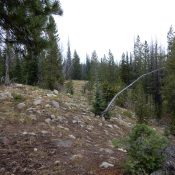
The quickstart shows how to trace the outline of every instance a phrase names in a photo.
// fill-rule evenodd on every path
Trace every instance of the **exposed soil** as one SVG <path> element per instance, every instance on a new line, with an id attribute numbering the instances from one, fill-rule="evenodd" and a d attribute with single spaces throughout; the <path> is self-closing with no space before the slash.
<path id="1" fill-rule="evenodd" d="M 89 175 L 122 175 L 121 166 L 126 154 L 125 152 L 113 147 L 112 140 L 125 136 L 135 122 L 134 118 L 129 118 L 121 115 L 123 109 L 117 108 L 118 111 L 109 122 L 94 116 L 88 101 L 82 93 L 82 87 L 85 82 L 81 81 L 74 81 L 74 87 L 75 91 L 74 95 L 67 94 L 63 92 L 56 92 L 45 90 L 30 86 L 19 85 L 15 84 L 9 87 L 1 86 L 0 91 L 1 95 L 0 102 L 0 174 L 5 175 L 22 175 L 26 174 L 33 175 Z M 105 168 L 100 166 L 104 162 L 109 163 L 109 167 Z M 7 92 L 7 97 L 3 98 L 1 97 Z"/>

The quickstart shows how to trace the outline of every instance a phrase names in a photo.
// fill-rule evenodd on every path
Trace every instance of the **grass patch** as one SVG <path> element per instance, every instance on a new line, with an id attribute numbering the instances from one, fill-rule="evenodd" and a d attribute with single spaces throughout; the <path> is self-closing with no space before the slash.
<path id="1" fill-rule="evenodd" d="M 13 99 L 14 101 L 20 103 L 18 102 L 22 102 L 25 101 L 25 97 L 23 95 L 15 93 L 12 93 Z"/>
<path id="2" fill-rule="evenodd" d="M 126 149 L 128 144 L 127 142 L 128 140 L 127 139 L 129 138 L 122 138 L 118 139 L 113 139 L 112 141 L 112 145 L 116 148 L 122 148 Z"/>
<path id="3" fill-rule="evenodd" d="M 133 115 L 130 111 L 126 110 L 124 112 L 123 110 L 123 115 L 129 118 L 132 118 L 133 116 Z"/>

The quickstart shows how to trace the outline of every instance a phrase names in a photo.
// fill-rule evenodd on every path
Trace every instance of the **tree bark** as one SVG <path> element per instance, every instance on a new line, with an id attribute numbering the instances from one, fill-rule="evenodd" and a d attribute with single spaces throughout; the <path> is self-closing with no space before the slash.
<path id="1" fill-rule="evenodd" d="M 6 86 L 10 85 L 9 69 L 10 59 L 10 47 L 8 42 L 10 35 L 9 31 L 7 31 L 6 36 L 7 41 L 6 42 L 6 49 L 5 64 L 5 85 L 8 85 Z"/>

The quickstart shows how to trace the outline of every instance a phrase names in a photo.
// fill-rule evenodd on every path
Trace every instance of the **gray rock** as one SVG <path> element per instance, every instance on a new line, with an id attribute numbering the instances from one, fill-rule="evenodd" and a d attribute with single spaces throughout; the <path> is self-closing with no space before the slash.
<path id="1" fill-rule="evenodd" d="M 57 116 L 55 120 L 59 122 L 60 123 L 68 123 L 68 122 L 65 117 L 61 116 Z"/>
<path id="2" fill-rule="evenodd" d="M 26 106 L 25 103 L 19 103 L 17 106 L 18 109 L 20 110 L 24 108 Z"/>
<path id="3" fill-rule="evenodd" d="M 37 119 L 38 118 L 34 115 L 33 114 L 29 115 L 29 118 L 32 120 L 36 121 Z"/>
<path id="4" fill-rule="evenodd" d="M 110 154 L 114 154 L 114 151 L 110 149 L 106 148 L 100 148 L 100 151 L 103 152 Z"/>
<path id="5" fill-rule="evenodd" d="M 73 124 L 78 123 L 77 120 L 72 120 L 72 122 Z"/>
<path id="6" fill-rule="evenodd" d="M 55 115 L 51 114 L 53 115 L 50 116 L 51 120 L 55 120 L 56 119 Z"/>
<path id="7" fill-rule="evenodd" d="M 73 135 L 69 135 L 69 138 L 74 139 L 75 139 L 77 138 Z"/>
<path id="8" fill-rule="evenodd" d="M 60 163 L 60 161 L 58 160 L 53 163 L 58 166 Z"/>
<path id="9" fill-rule="evenodd" d="M 73 141 L 68 139 L 66 140 L 53 140 L 53 143 L 58 147 L 70 148 L 73 144 Z"/>
<path id="10" fill-rule="evenodd" d="M 52 106 L 50 104 L 46 104 L 45 106 L 46 108 L 50 108 Z"/>
<path id="11" fill-rule="evenodd" d="M 45 119 L 45 122 L 48 124 L 52 123 L 51 122 L 51 120 L 52 119 L 49 118 Z"/>
<path id="12" fill-rule="evenodd" d="M 95 128 L 93 126 L 89 125 L 87 126 L 87 130 L 91 131 Z"/>
<path id="13" fill-rule="evenodd" d="M 113 126 L 109 124 L 107 126 L 112 129 L 113 129 Z"/>
<path id="14" fill-rule="evenodd" d="M 61 126 L 62 125 L 58 125 L 57 128 L 59 128 L 61 130 L 69 131 L 69 128 Z"/>
<path id="15" fill-rule="evenodd" d="M 49 134 L 49 132 L 48 131 L 42 130 L 41 133 L 44 134 Z"/>
<path id="16" fill-rule="evenodd" d="M 36 133 L 32 132 L 27 132 L 25 131 L 21 134 L 26 135 L 36 136 Z"/>
<path id="17" fill-rule="evenodd" d="M 57 97 L 57 95 L 53 94 L 47 94 L 48 97 Z"/>
<path id="18" fill-rule="evenodd" d="M 16 84 L 14 85 L 18 88 L 23 88 L 24 87 L 23 84 Z"/>
<path id="19" fill-rule="evenodd" d="M 0 93 L 0 100 L 4 100 L 13 98 L 10 92 L 2 92 L 4 93 Z"/>
<path id="20" fill-rule="evenodd" d="M 175 146 L 170 146 L 166 148 L 165 151 L 165 158 L 166 160 L 164 166 L 164 170 L 165 170 L 174 175 L 175 173 Z"/>
<path id="21" fill-rule="evenodd" d="M 33 103 L 35 106 L 40 105 L 41 105 L 42 101 L 42 99 L 37 99 L 36 101 L 35 99 Z"/>
<path id="22" fill-rule="evenodd" d="M 6 169 L 4 167 L 0 169 L 0 173 L 5 173 Z"/>
<path id="23" fill-rule="evenodd" d="M 97 124 L 101 127 L 103 126 L 103 123 L 101 123 Z"/>
<path id="24" fill-rule="evenodd" d="M 170 146 L 168 147 L 167 147 L 163 153 L 165 156 L 165 161 L 163 165 L 161 170 L 153 172 L 151 175 L 175 175 L 175 146 Z"/>
<path id="25" fill-rule="evenodd" d="M 107 168 L 114 167 L 114 165 L 107 162 L 102 162 L 102 165 L 101 163 L 100 168 Z"/>
<path id="26" fill-rule="evenodd" d="M 0 144 L 7 145 L 11 142 L 10 141 L 7 137 L 0 137 Z"/>
<path id="27" fill-rule="evenodd" d="M 169 175 L 167 174 L 166 173 L 166 172 L 162 170 L 157 170 L 159 171 L 156 171 L 150 174 L 151 175 Z"/>
<path id="28" fill-rule="evenodd" d="M 55 108 L 59 108 L 60 106 L 58 102 L 53 100 L 51 103 L 51 105 Z"/>
<path id="29" fill-rule="evenodd" d="M 79 159 L 82 159 L 84 157 L 80 154 L 76 154 L 78 155 L 73 155 L 71 158 L 72 161 Z"/>

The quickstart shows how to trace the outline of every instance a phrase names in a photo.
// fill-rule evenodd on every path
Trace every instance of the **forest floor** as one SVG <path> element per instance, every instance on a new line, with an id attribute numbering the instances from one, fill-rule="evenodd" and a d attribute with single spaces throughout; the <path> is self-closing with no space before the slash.
<path id="1" fill-rule="evenodd" d="M 86 82 L 83 81 L 73 81 L 75 94 L 71 95 L 64 92 L 52 91 L 40 89 L 36 87 L 14 84 L 8 87 L 0 86 L 0 175 L 23 175 L 27 174 L 32 175 L 112 175 L 122 175 L 122 171 L 121 167 L 126 155 L 125 149 L 120 148 L 114 148 L 112 141 L 114 139 L 119 139 L 125 137 L 135 123 L 136 120 L 133 114 L 123 109 L 118 107 L 115 109 L 111 120 L 107 121 L 95 116 L 91 111 L 91 107 L 86 96 L 82 92 L 82 88 Z"/>

